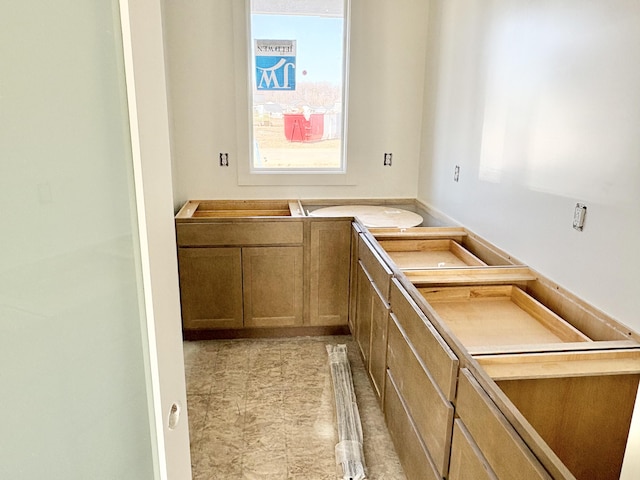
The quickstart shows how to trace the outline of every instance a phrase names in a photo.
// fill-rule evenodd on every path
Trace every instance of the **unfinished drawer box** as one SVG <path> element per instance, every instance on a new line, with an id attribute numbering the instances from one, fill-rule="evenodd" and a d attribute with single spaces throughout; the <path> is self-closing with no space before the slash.
<path id="1" fill-rule="evenodd" d="M 502 347 L 506 347 L 561 343 L 590 342 L 589 338 L 517 287 L 516 286 L 466 286 L 435 288 L 420 288 L 419 292 L 453 333 L 472 354 L 495 351 L 500 352 Z"/>
<path id="2" fill-rule="evenodd" d="M 451 239 L 435 239 L 433 240 L 379 240 L 380 245 L 400 269 L 420 269 L 477 266 L 486 266 L 486 264 L 465 249 L 458 243 Z"/>
<path id="3" fill-rule="evenodd" d="M 298 203 L 280 200 L 193 200 L 187 202 L 181 209 L 176 216 L 176 220 L 212 218 L 239 218 L 262 217 L 268 216 L 279 217 L 297 216 L 302 213 Z"/>
<path id="4" fill-rule="evenodd" d="M 449 239 L 457 243 L 466 251 L 488 265 L 492 265 L 496 266 L 517 265 L 521 263 L 514 259 L 508 254 L 496 248 L 476 235 L 469 232 L 463 227 L 415 227 L 411 228 L 372 228 L 368 231 L 375 237 L 378 242 L 383 242 L 397 240 L 414 240 L 418 241 L 425 240 Z"/>

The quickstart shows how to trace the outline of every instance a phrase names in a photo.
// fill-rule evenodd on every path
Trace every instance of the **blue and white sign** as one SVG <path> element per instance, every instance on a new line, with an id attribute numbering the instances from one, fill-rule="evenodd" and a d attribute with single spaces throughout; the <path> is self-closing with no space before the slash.
<path id="1" fill-rule="evenodd" d="M 255 68 L 256 86 L 257 90 L 295 90 L 296 84 L 296 77 L 295 73 L 296 65 L 296 40 L 261 40 L 255 39 Z"/>

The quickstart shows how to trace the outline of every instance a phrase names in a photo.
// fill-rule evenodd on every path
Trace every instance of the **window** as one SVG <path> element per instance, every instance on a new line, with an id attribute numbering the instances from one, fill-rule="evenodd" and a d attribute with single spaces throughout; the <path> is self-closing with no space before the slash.
<path id="1" fill-rule="evenodd" d="M 251 85 L 252 130 L 251 173 L 345 173 L 345 92 L 348 0 L 250 0 L 250 51 L 252 80 Z"/>

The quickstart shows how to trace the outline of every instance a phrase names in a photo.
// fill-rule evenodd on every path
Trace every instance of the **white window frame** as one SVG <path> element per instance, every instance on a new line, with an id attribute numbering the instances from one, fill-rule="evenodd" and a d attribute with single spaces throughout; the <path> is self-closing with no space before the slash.
<path id="1" fill-rule="evenodd" d="M 349 66 L 349 45 L 351 0 L 345 0 L 344 25 L 342 133 L 342 143 L 341 147 L 342 165 L 341 169 L 298 169 L 294 170 L 276 169 L 253 169 L 253 60 L 250 55 L 251 30 L 250 19 L 251 14 L 250 0 L 241 2 L 233 2 L 234 25 L 236 26 L 234 36 L 234 54 L 238 61 L 235 68 L 237 113 L 236 122 L 238 162 L 238 185 L 356 185 L 352 170 L 348 166 L 347 145 Z"/>

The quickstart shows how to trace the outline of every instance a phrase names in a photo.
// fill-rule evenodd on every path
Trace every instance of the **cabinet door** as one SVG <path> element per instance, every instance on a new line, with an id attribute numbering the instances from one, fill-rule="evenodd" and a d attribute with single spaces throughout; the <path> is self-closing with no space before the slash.
<path id="1" fill-rule="evenodd" d="M 312 221 L 310 230 L 310 325 L 347 325 L 349 303 L 349 275 L 350 267 L 351 223 L 348 219 L 344 221 L 333 220 L 329 221 Z"/>
<path id="2" fill-rule="evenodd" d="M 355 335 L 356 341 L 359 347 L 365 363 L 365 368 L 368 369 L 368 365 L 370 353 L 371 323 L 374 290 L 370 280 L 361 264 L 359 262 L 357 277 L 357 305 L 356 310 Z"/>
<path id="3" fill-rule="evenodd" d="M 179 248 L 178 255 L 183 324 L 185 329 L 202 329 L 241 328 L 243 324 L 242 279 L 241 248 Z"/>
<path id="4" fill-rule="evenodd" d="M 371 331 L 369 372 L 372 382 L 380 403 L 383 404 L 385 372 L 386 374 L 387 340 L 387 334 L 389 314 L 389 309 L 387 304 L 374 289 L 374 294 L 372 300 Z"/>
<path id="5" fill-rule="evenodd" d="M 303 246 L 292 246 L 290 247 L 261 247 L 243 248 L 242 253 L 243 258 L 242 262 L 244 278 L 244 327 L 268 327 L 297 326 L 302 324 L 303 318 Z"/>

